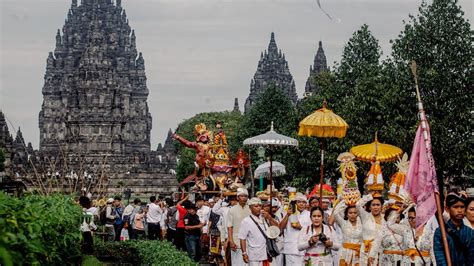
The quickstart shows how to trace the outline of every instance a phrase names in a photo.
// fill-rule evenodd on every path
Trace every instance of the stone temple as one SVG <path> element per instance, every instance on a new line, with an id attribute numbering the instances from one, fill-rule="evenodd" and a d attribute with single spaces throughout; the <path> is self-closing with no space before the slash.
<path id="1" fill-rule="evenodd" d="M 258 65 L 257 70 L 250 84 L 250 93 L 245 103 L 245 112 L 247 112 L 257 99 L 259 94 L 265 91 L 267 87 L 273 83 L 284 92 L 293 103 L 297 104 L 298 97 L 296 92 L 295 83 L 289 69 L 287 59 L 286 61 L 285 56 L 278 48 L 275 39 L 274 33 L 272 31 L 270 42 L 268 46 L 268 50 L 262 51 Z"/>
<path id="2" fill-rule="evenodd" d="M 175 176 L 176 160 L 170 132 L 164 146 L 159 145 L 157 151 L 151 151 L 150 142 L 152 119 L 147 103 L 149 91 L 146 84 L 145 63 L 142 54 L 137 52 L 135 32 L 129 25 L 126 13 L 119 0 L 82 0 L 79 6 L 77 0 L 73 0 L 62 30 L 57 32 L 55 51 L 48 54 L 44 79 L 42 108 L 39 114 L 40 144 L 39 150 L 35 156 L 40 162 L 48 158 L 49 164 L 41 171 L 55 174 L 65 179 L 89 179 L 84 188 L 93 193 L 101 193 L 100 186 L 109 195 L 118 194 L 128 189 L 132 190 L 132 197 L 137 195 L 166 194 L 176 191 L 178 184 Z"/>
<path id="3" fill-rule="evenodd" d="M 329 68 L 327 66 L 327 62 L 325 54 L 322 46 L 322 42 L 320 41 L 319 43 L 317 52 L 314 59 L 314 63 L 310 68 L 310 74 L 307 80 L 305 87 L 305 95 L 309 94 L 314 95 L 320 93 L 320 89 L 318 85 L 314 82 L 314 78 L 321 73 L 325 71 L 329 71 Z"/>

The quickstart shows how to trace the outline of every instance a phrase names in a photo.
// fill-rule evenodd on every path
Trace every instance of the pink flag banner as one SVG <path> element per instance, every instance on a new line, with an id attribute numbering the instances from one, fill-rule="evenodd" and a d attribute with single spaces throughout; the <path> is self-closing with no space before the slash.
<path id="1" fill-rule="evenodd" d="M 438 188 L 434 160 L 432 156 L 430 134 L 428 124 L 426 123 L 426 129 L 422 129 L 422 123 L 419 124 L 415 138 L 405 185 L 405 189 L 410 193 L 417 207 L 416 210 L 417 214 L 416 221 L 417 228 L 426 223 L 436 212 L 436 204 L 434 192 L 438 192 Z"/>

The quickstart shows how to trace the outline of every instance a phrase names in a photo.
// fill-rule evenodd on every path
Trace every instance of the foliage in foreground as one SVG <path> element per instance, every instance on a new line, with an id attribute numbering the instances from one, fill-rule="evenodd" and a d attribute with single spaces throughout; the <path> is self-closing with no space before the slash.
<path id="1" fill-rule="evenodd" d="M 82 213 L 81 208 L 75 204 L 72 198 L 61 195 L 54 195 L 46 197 L 35 195 L 31 195 L 19 198 L 11 197 L 0 191 L 0 261 L 2 265 L 24 265 L 67 264 L 75 261 L 81 257 L 80 250 L 81 234 L 79 229 Z"/>
<path id="2" fill-rule="evenodd" d="M 122 241 L 118 242 L 99 242 L 95 244 L 96 257 L 103 262 L 112 262 L 129 263 L 133 265 L 197 265 L 188 257 L 186 253 L 179 251 L 170 243 L 166 241 Z"/>

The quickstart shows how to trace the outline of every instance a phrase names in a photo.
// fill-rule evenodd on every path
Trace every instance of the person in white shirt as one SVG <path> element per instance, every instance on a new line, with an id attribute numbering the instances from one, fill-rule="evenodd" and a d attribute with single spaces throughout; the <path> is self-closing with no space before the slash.
<path id="1" fill-rule="evenodd" d="M 288 210 L 282 221 L 280 223 L 280 230 L 284 227 L 284 243 L 283 254 L 285 254 L 285 259 L 286 265 L 303 265 L 304 259 L 304 251 L 298 249 L 297 245 L 298 239 L 298 235 L 301 229 L 306 227 L 311 224 L 310 213 L 306 210 L 307 200 L 305 196 L 301 193 L 296 193 L 295 199 L 295 203 L 290 204 L 290 208 Z M 294 210 L 291 206 L 295 206 Z"/>
<path id="2" fill-rule="evenodd" d="M 98 230 L 94 222 L 94 217 L 98 215 L 97 212 L 97 208 L 91 206 L 91 202 L 89 198 L 82 195 L 79 199 L 80 204 L 83 208 L 83 221 L 80 228 L 83 236 L 83 240 L 82 251 L 86 254 L 93 254 L 93 242 L 92 231 Z"/>
<path id="3" fill-rule="evenodd" d="M 227 219 L 228 233 L 228 244 L 231 250 L 231 261 L 232 266 L 236 266 L 247 265 L 244 261 L 242 255 L 240 247 L 240 242 L 238 238 L 239 228 L 240 230 L 242 220 L 246 217 L 250 215 L 250 210 L 247 204 L 248 196 L 248 191 L 243 188 L 238 188 L 237 192 L 238 204 L 234 206 L 229 210 Z"/>
<path id="4" fill-rule="evenodd" d="M 137 198 L 133 201 L 133 202 L 126 206 L 124 210 L 122 215 L 122 219 L 129 233 L 130 239 L 134 239 L 133 226 L 134 219 L 133 219 L 135 214 L 137 214 L 140 208 L 141 199 Z"/>
<path id="5" fill-rule="evenodd" d="M 201 240 L 201 244 L 202 254 L 205 260 L 207 260 L 209 252 L 209 240 L 210 242 L 209 233 L 209 229 L 208 225 L 211 208 L 205 205 L 205 200 L 201 197 L 197 197 L 195 200 L 196 205 L 197 209 L 197 214 L 200 220 L 204 225 L 202 229 Z"/>
<path id="6" fill-rule="evenodd" d="M 284 245 L 284 239 L 283 232 L 284 228 L 280 228 L 280 235 L 275 239 L 276 243 L 277 246 L 281 254 L 277 256 L 272 258 L 272 260 L 270 264 L 272 266 L 280 266 L 284 265 L 284 260 L 283 262 L 284 257 L 283 253 Z M 281 203 L 277 198 L 273 197 L 272 200 L 271 204 L 272 216 L 273 218 L 276 222 L 276 226 L 280 227 L 279 226 L 280 222 L 282 221 L 285 215 L 283 212 L 282 204 Z M 268 212 L 271 210 L 267 210 L 264 205 L 264 209 Z M 270 204 L 268 204 L 268 209 L 270 208 Z"/>
<path id="7" fill-rule="evenodd" d="M 105 225 L 106 231 L 108 234 L 108 239 L 109 241 L 113 241 L 114 240 L 116 235 L 115 234 L 114 224 L 116 217 L 116 213 L 115 209 L 113 205 L 114 201 L 114 198 L 110 198 L 107 200 L 106 211 L 106 223 Z"/>
<path id="8" fill-rule="evenodd" d="M 304 259 L 305 261 L 305 265 L 332 266 L 334 262 L 331 250 L 338 250 L 340 246 L 331 228 L 323 223 L 323 211 L 321 207 L 313 207 L 311 210 L 311 219 L 312 223 L 303 228 L 299 233 L 297 246 L 299 250 L 305 252 Z M 303 265 L 302 263 L 297 265 Z"/>
<path id="9" fill-rule="evenodd" d="M 195 201 L 196 207 L 198 208 L 197 213 L 201 221 L 204 225 L 202 232 L 204 234 L 208 234 L 208 226 L 207 226 L 209 219 L 211 208 L 205 205 L 204 204 L 204 199 L 201 197 L 197 197 Z"/>
<path id="10" fill-rule="evenodd" d="M 267 221 L 271 221 L 276 225 L 276 221 L 273 220 L 268 212 L 262 210 L 262 201 L 258 198 L 254 197 L 248 201 L 251 213 L 250 215 L 243 219 L 240 227 L 238 237 L 240 240 L 240 245 L 244 262 L 251 266 L 262 266 L 266 262 L 268 266 L 268 259 L 266 243 L 266 236 L 263 235 L 267 228 L 271 225 Z"/>
<path id="11" fill-rule="evenodd" d="M 212 211 L 220 216 L 220 218 L 217 225 L 219 229 L 221 238 L 222 248 L 221 254 L 225 261 L 230 265 L 230 252 L 228 249 L 228 231 L 227 227 L 228 223 L 228 213 L 231 207 L 236 205 L 238 203 L 236 197 L 232 196 L 228 198 L 228 202 L 223 201 L 223 197 L 221 194 L 221 197 L 212 208 Z"/>
<path id="12" fill-rule="evenodd" d="M 153 240 L 159 239 L 161 240 L 166 231 L 164 222 L 165 218 L 164 212 L 160 201 L 154 196 L 150 196 L 150 203 L 148 207 L 147 217 L 148 231 L 148 239 Z"/>

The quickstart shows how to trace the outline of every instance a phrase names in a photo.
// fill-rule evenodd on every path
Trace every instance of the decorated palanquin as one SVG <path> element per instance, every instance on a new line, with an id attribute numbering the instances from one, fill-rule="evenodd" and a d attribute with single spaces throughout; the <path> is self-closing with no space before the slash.
<path id="1" fill-rule="evenodd" d="M 195 183 L 194 189 L 204 191 L 234 191 L 243 186 L 250 166 L 250 162 L 247 155 L 243 150 L 239 150 L 231 163 L 228 146 L 227 138 L 222 128 L 222 123 L 216 122 L 216 133 L 208 131 L 205 124 L 201 123 L 195 126 L 196 142 L 191 142 L 174 133 L 174 138 L 187 147 L 195 149 L 196 153 L 195 163 L 196 167 L 193 175 L 186 179 L 194 179 Z"/>

